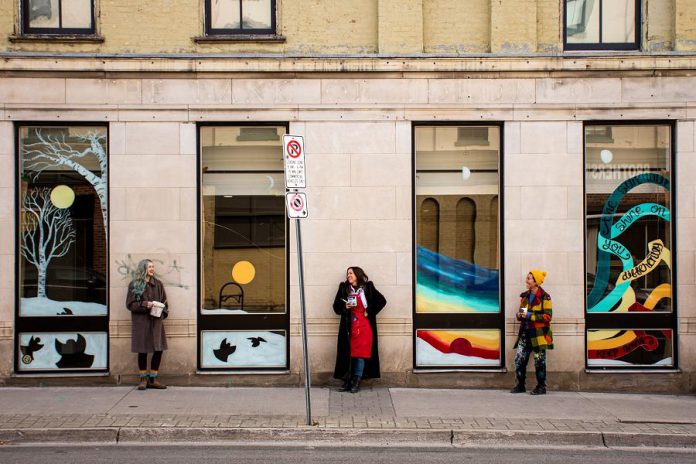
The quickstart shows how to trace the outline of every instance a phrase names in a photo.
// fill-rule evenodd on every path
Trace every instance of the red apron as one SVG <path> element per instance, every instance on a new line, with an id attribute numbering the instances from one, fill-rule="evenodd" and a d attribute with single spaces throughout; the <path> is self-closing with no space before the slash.
<path id="1" fill-rule="evenodd" d="M 348 296 L 356 297 L 357 306 L 352 308 L 351 315 L 351 335 L 350 339 L 351 357 L 368 359 L 372 357 L 372 346 L 373 336 L 372 329 L 368 320 L 365 315 L 365 308 L 361 297 L 358 293 L 353 293 Z"/>

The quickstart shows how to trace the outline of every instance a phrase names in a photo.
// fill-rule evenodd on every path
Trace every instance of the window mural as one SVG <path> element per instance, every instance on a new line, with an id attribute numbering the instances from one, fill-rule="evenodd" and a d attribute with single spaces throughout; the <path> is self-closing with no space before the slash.
<path id="1" fill-rule="evenodd" d="M 103 126 L 91 125 L 67 126 L 18 126 L 19 171 L 18 176 L 19 204 L 17 226 L 18 278 L 17 333 L 47 332 L 74 333 L 73 343 L 57 336 L 43 335 L 42 342 L 20 341 L 18 370 L 35 369 L 106 369 L 106 361 L 77 366 L 70 362 L 32 362 L 30 367 L 25 361 L 30 358 L 20 351 L 35 351 L 39 344 L 43 344 L 40 359 L 55 359 L 54 339 L 66 346 L 58 353 L 87 346 L 94 352 L 107 352 L 108 337 L 82 336 L 88 332 L 108 332 L 107 284 L 108 188 L 107 129 Z"/>
<path id="2" fill-rule="evenodd" d="M 672 303 L 672 266 L 673 234 L 671 222 L 673 213 L 672 170 L 672 129 L 670 125 L 638 124 L 604 125 L 585 126 L 586 246 L 586 303 L 588 366 L 673 366 L 672 341 L 676 320 Z M 643 330 L 626 330 L 641 326 Z"/>
<path id="3" fill-rule="evenodd" d="M 20 366 L 22 371 L 61 369 L 78 369 L 82 370 L 95 369 L 107 369 L 107 332 L 98 333 L 80 332 L 78 333 L 20 333 L 19 338 L 19 350 L 21 358 Z"/>
<path id="4" fill-rule="evenodd" d="M 287 129 L 282 125 L 202 125 L 200 129 L 201 192 L 200 215 L 201 223 L 200 302 L 199 321 L 200 335 L 200 368 L 287 368 L 287 342 L 285 335 L 290 326 L 286 307 L 287 293 L 286 225 L 282 149 L 282 137 Z M 259 340 L 257 345 L 248 350 L 246 336 Z"/>
<path id="5" fill-rule="evenodd" d="M 498 367 L 502 365 L 501 342 L 502 315 L 500 309 L 500 279 L 498 249 L 499 213 L 498 209 L 500 140 L 501 131 L 499 126 L 416 125 L 414 129 L 415 145 L 415 209 L 416 225 L 415 248 L 416 261 L 415 284 L 415 367 Z"/>
<path id="6" fill-rule="evenodd" d="M 459 365 L 482 366 L 490 366 L 497 367 L 500 363 L 500 353 L 501 343 L 499 330 L 416 330 L 416 362 L 418 366 L 452 366 Z"/>
<path id="7" fill-rule="evenodd" d="M 201 331 L 201 367 L 214 368 L 223 368 L 238 367 L 251 368 L 262 367 L 285 368 L 287 361 L 286 347 L 287 343 L 285 331 Z"/>

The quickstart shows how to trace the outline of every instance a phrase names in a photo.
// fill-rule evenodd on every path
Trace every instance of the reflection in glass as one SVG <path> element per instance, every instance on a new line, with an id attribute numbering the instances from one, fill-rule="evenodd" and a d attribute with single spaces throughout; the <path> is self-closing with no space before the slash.
<path id="1" fill-rule="evenodd" d="M 225 127 L 201 127 L 202 197 L 201 209 L 202 231 L 202 314 L 284 313 L 286 309 L 286 280 L 285 241 L 286 237 L 282 148 L 281 138 L 285 131 L 283 127 Z M 253 275 L 250 280 L 241 283 L 239 277 L 235 278 L 234 268 L 240 263 L 250 263 L 244 268 L 253 269 Z"/>
<path id="2" fill-rule="evenodd" d="M 673 213 L 671 201 L 671 140 L 670 127 L 666 125 L 624 125 L 607 127 L 600 126 L 600 132 L 611 134 L 609 138 L 589 138 L 598 132 L 596 125 L 586 127 L 586 223 L 587 311 L 591 313 L 620 313 L 671 312 L 672 266 L 671 218 Z M 602 152 L 612 152 L 611 160 L 605 155 L 602 160 Z"/>
<path id="3" fill-rule="evenodd" d="M 241 24 L 240 17 L 240 0 L 211 0 L 211 25 L 213 29 L 239 29 Z"/>
<path id="4" fill-rule="evenodd" d="M 92 15 L 91 6 L 92 0 L 61 0 L 62 28 L 82 28 L 86 29 L 91 27 L 92 19 Z"/>
<path id="5" fill-rule="evenodd" d="M 498 222 L 497 196 L 499 187 L 498 168 L 500 129 L 496 127 L 477 126 L 473 127 L 439 126 L 435 127 L 418 126 L 415 131 L 416 153 L 417 270 L 416 311 L 422 313 L 496 313 L 500 312 L 497 232 Z M 467 166 L 471 174 L 466 180 L 462 174 L 462 166 Z"/>
<path id="6" fill-rule="evenodd" d="M 105 127 L 25 127 L 20 128 L 19 150 L 21 162 L 21 212 L 19 217 L 20 285 L 20 316 L 50 316 L 54 317 L 106 315 L 107 258 L 107 139 Z"/>
<path id="7" fill-rule="evenodd" d="M 567 42 L 573 44 L 593 44 L 606 43 L 610 44 L 633 43 L 635 40 L 636 0 L 566 0 L 566 26 Z"/>
<path id="8" fill-rule="evenodd" d="M 271 0 L 242 0 L 243 20 L 243 29 L 270 29 L 272 25 L 272 21 Z"/>

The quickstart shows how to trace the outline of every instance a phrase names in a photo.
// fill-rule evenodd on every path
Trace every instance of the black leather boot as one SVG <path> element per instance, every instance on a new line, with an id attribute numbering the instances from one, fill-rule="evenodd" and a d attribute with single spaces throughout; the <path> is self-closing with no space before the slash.
<path id="1" fill-rule="evenodd" d="M 530 394 L 533 395 L 542 395 L 546 394 L 546 386 L 544 385 L 537 385 L 534 389 Z"/>
<path id="2" fill-rule="evenodd" d="M 342 385 L 338 390 L 340 392 L 346 392 L 351 390 L 351 379 L 349 375 L 346 375 Z"/>
<path id="3" fill-rule="evenodd" d="M 350 388 L 350 392 L 352 393 L 356 393 L 360 391 L 360 385 L 361 377 L 357 376 L 353 376 L 352 379 Z"/>
<path id="4" fill-rule="evenodd" d="M 522 384 L 519 383 L 513 387 L 509 392 L 514 394 L 517 393 L 524 393 L 526 390 L 525 386 Z"/>

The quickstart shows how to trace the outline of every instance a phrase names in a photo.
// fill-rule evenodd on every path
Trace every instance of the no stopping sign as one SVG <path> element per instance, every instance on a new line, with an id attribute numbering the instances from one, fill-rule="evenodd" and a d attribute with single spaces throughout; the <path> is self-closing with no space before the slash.
<path id="1" fill-rule="evenodd" d="M 286 204 L 288 217 L 292 219 L 298 219 L 307 218 L 308 214 L 308 210 L 307 203 L 306 194 L 301 192 L 287 192 L 286 195 Z"/>

